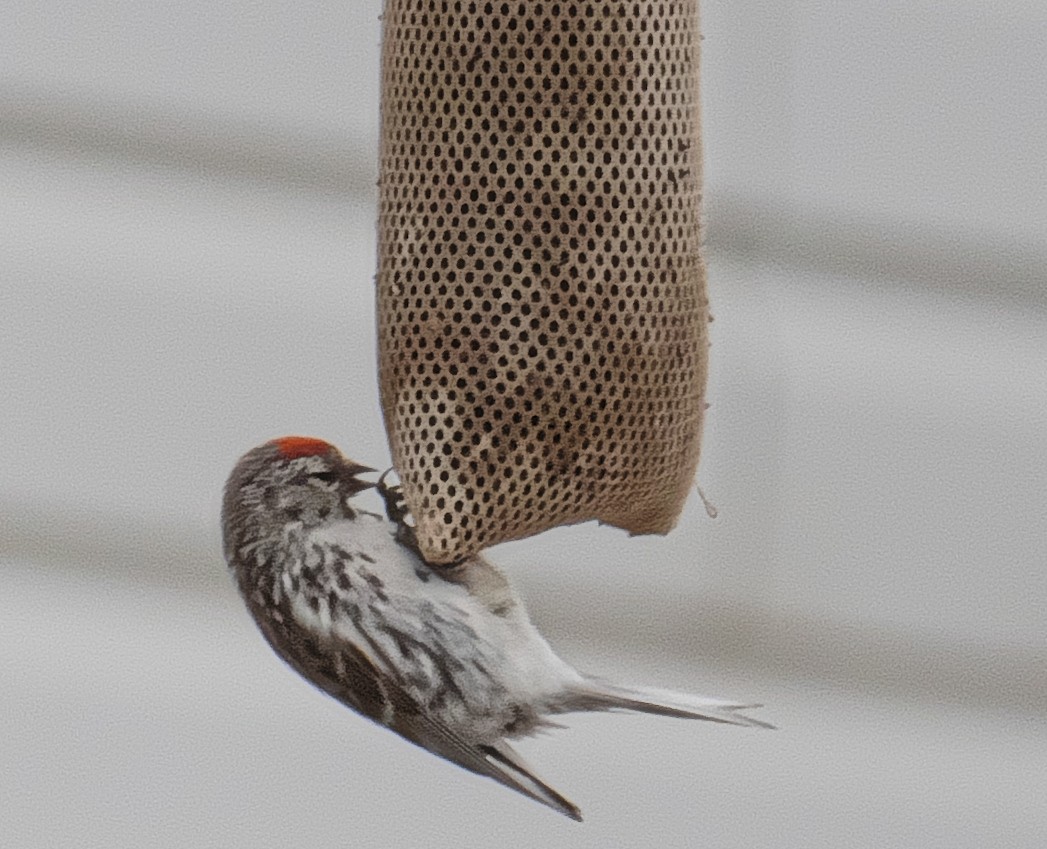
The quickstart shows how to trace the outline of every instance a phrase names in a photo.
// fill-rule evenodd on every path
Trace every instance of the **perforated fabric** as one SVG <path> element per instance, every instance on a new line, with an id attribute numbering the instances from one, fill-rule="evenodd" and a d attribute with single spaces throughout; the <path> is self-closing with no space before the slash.
<path id="1" fill-rule="evenodd" d="M 701 158 L 699 128 L 697 2 L 478 2 L 474 0 L 386 0 L 384 13 L 378 291 L 379 359 L 382 404 L 391 448 L 424 555 L 432 562 L 448 562 L 501 541 L 527 536 L 558 525 L 596 519 L 638 533 L 665 533 L 674 526 L 698 464 L 707 364 L 707 304 L 700 232 Z"/>

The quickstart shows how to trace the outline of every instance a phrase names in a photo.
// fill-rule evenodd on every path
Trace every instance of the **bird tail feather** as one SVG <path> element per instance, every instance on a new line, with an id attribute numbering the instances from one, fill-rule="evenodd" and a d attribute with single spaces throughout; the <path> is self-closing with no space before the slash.
<path id="1" fill-rule="evenodd" d="M 656 688 L 622 687 L 607 684 L 594 679 L 588 679 L 584 684 L 576 688 L 568 702 L 567 711 L 614 711 L 619 710 L 714 722 L 739 726 L 775 729 L 772 724 L 748 716 L 742 712 L 761 708 L 761 704 L 739 703 Z"/>

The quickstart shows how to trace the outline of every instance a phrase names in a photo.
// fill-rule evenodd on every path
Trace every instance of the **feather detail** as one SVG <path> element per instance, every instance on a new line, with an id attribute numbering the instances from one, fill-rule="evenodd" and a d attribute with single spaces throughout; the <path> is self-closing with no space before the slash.
<path id="1" fill-rule="evenodd" d="M 566 701 L 568 711 L 626 711 L 713 722 L 746 727 L 755 727 L 774 730 L 775 725 L 747 716 L 741 712 L 763 707 L 754 703 L 739 703 L 656 688 L 622 687 L 608 684 L 589 677 L 582 686 L 573 687 Z"/>

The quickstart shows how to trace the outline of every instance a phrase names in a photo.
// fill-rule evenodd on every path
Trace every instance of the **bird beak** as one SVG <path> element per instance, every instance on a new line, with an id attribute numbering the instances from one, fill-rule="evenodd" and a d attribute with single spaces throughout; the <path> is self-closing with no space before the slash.
<path id="1" fill-rule="evenodd" d="M 359 479 L 357 475 L 376 472 L 377 470 L 346 459 L 344 466 L 344 475 L 343 480 L 347 488 L 354 495 L 359 492 L 377 486 L 374 482 L 367 481 Z"/>

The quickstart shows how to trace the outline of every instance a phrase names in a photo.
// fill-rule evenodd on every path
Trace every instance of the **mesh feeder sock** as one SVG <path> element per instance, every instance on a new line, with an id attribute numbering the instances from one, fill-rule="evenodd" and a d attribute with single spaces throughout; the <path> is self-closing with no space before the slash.
<path id="1" fill-rule="evenodd" d="M 502 2 L 386 0 L 384 11 L 378 289 L 380 388 L 391 449 L 423 555 L 433 563 L 450 562 L 504 540 L 528 536 L 552 527 L 594 519 L 637 533 L 665 533 L 673 527 L 692 483 L 699 457 L 707 369 L 708 309 L 702 253 L 698 2 Z"/>

